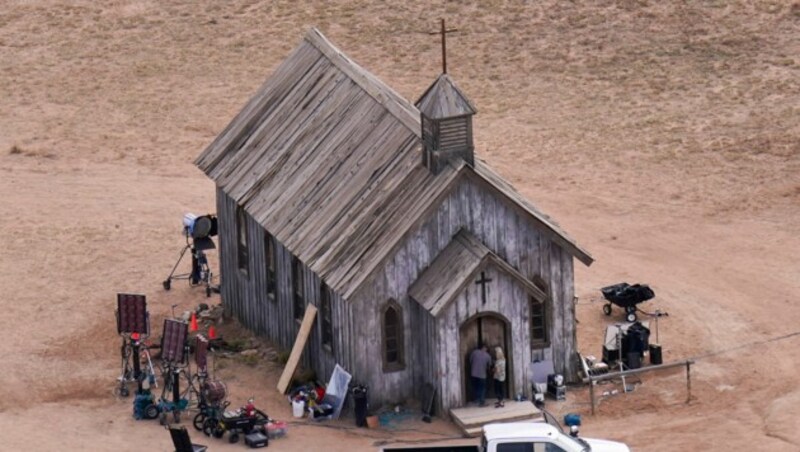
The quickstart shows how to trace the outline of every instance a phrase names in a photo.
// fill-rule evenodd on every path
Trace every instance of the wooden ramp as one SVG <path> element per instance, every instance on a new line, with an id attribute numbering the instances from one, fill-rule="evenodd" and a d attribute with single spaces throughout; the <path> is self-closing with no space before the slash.
<path id="1" fill-rule="evenodd" d="M 541 411 L 528 401 L 520 402 L 510 401 L 506 401 L 504 407 L 500 408 L 495 408 L 493 403 L 489 403 L 484 407 L 470 406 L 461 408 L 450 409 L 450 414 L 453 420 L 462 430 L 467 436 L 474 437 L 480 436 L 483 426 L 487 424 L 517 421 L 543 421 L 543 417 Z"/>

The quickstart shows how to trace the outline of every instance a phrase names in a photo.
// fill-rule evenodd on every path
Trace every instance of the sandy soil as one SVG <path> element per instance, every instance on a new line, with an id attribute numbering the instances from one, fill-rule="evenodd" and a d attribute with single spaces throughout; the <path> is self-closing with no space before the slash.
<path id="1" fill-rule="evenodd" d="M 475 121 L 477 152 L 595 254 L 596 264 L 577 270 L 580 349 L 599 356 L 602 330 L 622 316 L 603 317 L 599 287 L 624 280 L 652 284 L 658 296 L 645 307 L 670 312 L 659 326 L 666 361 L 695 357 L 692 401 L 687 406 L 682 373 L 648 376 L 634 393 L 603 400 L 598 415 L 586 418 L 585 434 L 623 440 L 637 450 L 799 450 L 800 336 L 773 339 L 800 331 L 800 279 L 796 253 L 800 246 L 800 3 L 786 1 L 664 2 L 641 0 L 574 2 L 398 2 L 389 6 L 380 3 L 259 1 L 9 1 L 0 4 L 0 370 L 0 450 L 169 450 L 169 436 L 155 424 L 132 421 L 129 401 L 112 397 L 118 341 L 113 320 L 114 293 L 121 291 L 145 292 L 157 320 L 168 314 L 173 303 L 185 309 L 205 300 L 201 293 L 180 283 L 168 294 L 160 286 L 181 248 L 180 221 L 183 213 L 214 210 L 213 184 L 190 164 L 311 26 L 317 26 L 352 57 L 413 101 L 435 77 L 440 67 L 438 40 L 428 35 L 441 15 L 461 31 L 449 38 L 448 69 L 480 109 Z M 293 424 L 289 437 L 274 445 L 287 450 L 375 450 L 375 441 L 449 437 L 456 432 L 447 422 L 405 424 L 401 431 L 353 431 L 344 420 L 331 428 Z M 290 409 L 273 390 L 278 370 L 265 362 L 254 368 L 234 363 L 228 370 L 235 402 L 253 395 L 272 417 L 289 418 Z M 585 394 L 574 390 L 569 403 L 551 407 L 558 412 L 588 412 Z M 209 439 L 215 450 L 241 449 Z"/>

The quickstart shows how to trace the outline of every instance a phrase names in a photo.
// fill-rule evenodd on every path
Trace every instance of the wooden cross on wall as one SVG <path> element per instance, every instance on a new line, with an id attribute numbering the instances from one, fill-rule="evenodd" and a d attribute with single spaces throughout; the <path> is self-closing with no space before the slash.
<path id="1" fill-rule="evenodd" d="M 446 34 L 458 31 L 456 28 L 450 29 L 446 29 L 445 24 L 445 20 L 441 18 L 441 27 L 440 31 L 436 32 L 429 32 L 430 35 L 441 34 L 442 39 L 441 44 L 442 42 L 442 63 L 443 67 L 442 71 L 445 75 L 447 73 L 446 52 Z"/>
<path id="2" fill-rule="evenodd" d="M 481 285 L 482 295 L 482 304 L 485 305 L 487 296 L 486 285 L 487 283 L 492 281 L 492 279 L 488 278 L 486 278 L 485 274 L 482 270 L 481 274 L 481 278 L 477 281 L 476 280 L 476 285 Z"/>

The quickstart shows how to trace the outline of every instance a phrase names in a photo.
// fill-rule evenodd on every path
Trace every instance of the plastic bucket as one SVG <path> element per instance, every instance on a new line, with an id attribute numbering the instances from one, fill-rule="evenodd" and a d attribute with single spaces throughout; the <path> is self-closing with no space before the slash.
<path id="1" fill-rule="evenodd" d="M 305 402 L 301 401 L 293 401 L 292 404 L 292 409 L 293 417 L 296 418 L 302 418 L 304 414 L 304 410 Z"/>
<path id="2" fill-rule="evenodd" d="M 659 365 L 663 363 L 662 358 L 662 350 L 660 344 L 650 344 L 649 348 L 650 362 L 653 365 Z"/>
<path id="3" fill-rule="evenodd" d="M 372 429 L 378 428 L 380 424 L 380 420 L 378 416 L 367 416 L 365 419 L 365 426 Z"/>

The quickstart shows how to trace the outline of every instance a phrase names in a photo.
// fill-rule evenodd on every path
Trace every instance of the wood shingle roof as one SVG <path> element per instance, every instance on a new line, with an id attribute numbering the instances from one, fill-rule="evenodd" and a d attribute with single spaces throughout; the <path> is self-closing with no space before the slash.
<path id="1" fill-rule="evenodd" d="M 426 309 L 434 316 L 438 316 L 463 290 L 466 286 L 472 283 L 478 273 L 484 270 L 489 263 L 493 264 L 517 281 L 531 294 L 542 302 L 548 296 L 532 282 L 526 278 L 510 265 L 484 245 L 475 237 L 467 231 L 462 229 L 453 238 L 450 242 L 410 287 L 408 292 L 411 297 Z"/>
<path id="2" fill-rule="evenodd" d="M 195 161 L 196 165 L 268 231 L 345 299 L 350 297 L 439 199 L 455 186 L 457 180 L 470 174 L 492 186 L 514 203 L 524 199 L 512 189 L 501 184 L 477 165 L 473 168 L 463 163 L 448 167 L 437 175 L 431 174 L 421 163 L 419 111 L 385 84 L 348 58 L 316 30 L 311 29 L 301 43 L 267 80 L 234 119 Z M 544 216 L 538 220 L 573 255 L 588 264 L 592 258 Z M 532 216 L 541 215 L 526 204 L 522 208 Z"/>
<path id="3" fill-rule="evenodd" d="M 450 76 L 446 74 L 441 74 L 415 104 L 419 111 L 423 113 L 428 117 L 434 119 L 439 119 L 451 117 L 455 117 L 478 113 L 474 106 L 468 98 L 457 86 Z"/>

